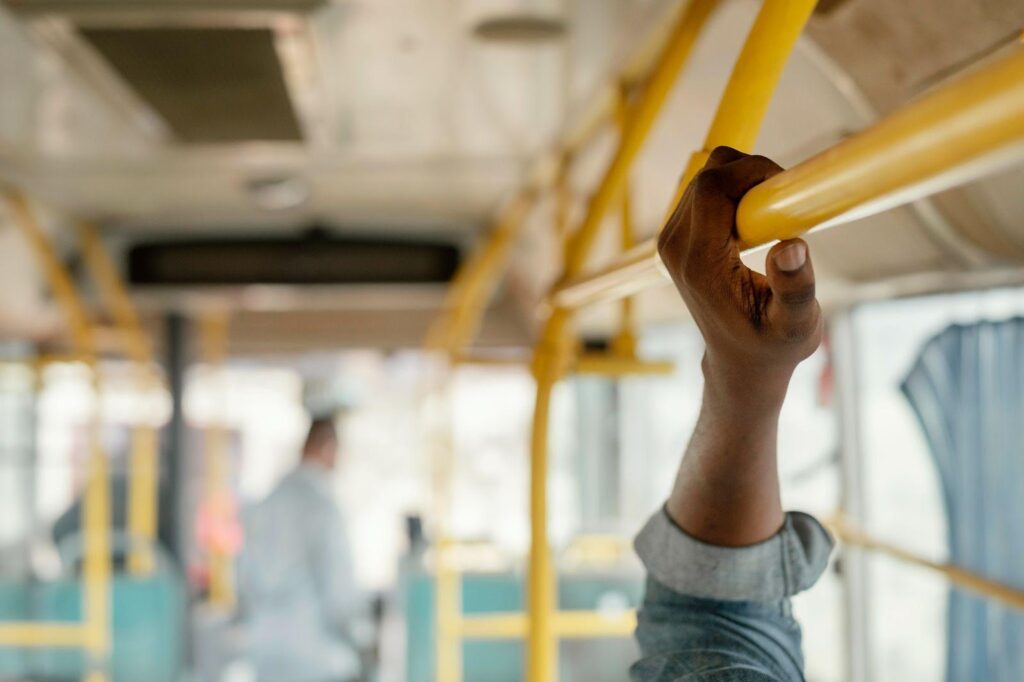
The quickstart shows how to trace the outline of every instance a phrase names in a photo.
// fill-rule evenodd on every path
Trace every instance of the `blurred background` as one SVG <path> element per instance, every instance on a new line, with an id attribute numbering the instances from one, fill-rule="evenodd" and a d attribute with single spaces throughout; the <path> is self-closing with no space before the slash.
<path id="1" fill-rule="evenodd" d="M 459 610 L 475 614 L 521 611 L 529 540 L 529 446 L 536 385 L 527 359 L 543 322 L 545 294 L 560 275 L 563 236 L 552 226 L 558 210 L 578 221 L 620 138 L 612 116 L 593 120 L 592 133 L 565 166 L 556 192 L 543 187 L 522 215 L 470 345 L 486 362 L 424 349 L 429 329 L 447 313 L 449 286 L 542 160 L 623 82 L 640 89 L 685 0 L 2 0 L 0 4 L 0 185 L 8 192 L 0 216 L 0 680 L 236 681 L 261 679 L 251 626 L 259 596 L 246 593 L 247 558 L 273 497 L 298 469 L 312 418 L 335 424 L 338 460 L 311 484 L 339 525 L 324 531 L 308 515 L 295 517 L 314 540 L 276 583 L 287 592 L 331 538 L 346 537 L 338 554 L 354 596 L 341 647 L 357 659 L 348 679 L 437 681 L 438 652 L 451 643 L 465 681 L 523 680 L 521 636 L 442 640 L 437 575 L 456 566 Z M 783 415 L 780 451 L 785 504 L 830 519 L 840 507 L 867 532 L 933 563 L 953 562 L 1001 583 L 1024 588 L 1023 432 L 1024 392 L 1024 170 L 1018 166 L 810 238 L 829 340 L 797 373 Z M 558 385 L 550 415 L 549 524 L 562 607 L 622 618 L 641 598 L 643 573 L 630 538 L 666 497 L 700 405 L 702 340 L 673 290 L 660 286 L 633 300 L 637 354 L 662 369 L 623 376 L 572 374 Z M 756 151 L 791 167 L 913 100 L 1020 47 L 1024 10 L 1021 0 L 822 0 L 796 45 L 767 114 Z M 886 555 L 842 547 L 819 586 L 796 599 L 810 681 L 1022 679 L 1024 623 L 1019 611 L 952 586 L 941 574 Z M 637 240 L 656 233 L 690 151 L 698 149 L 760 2 L 723 0 L 714 11 L 630 174 L 630 210 Z M 561 640 L 559 680 L 623 680 L 638 651 L 625 629 L 610 636 Z M 575 330 L 586 352 L 609 353 L 622 330 L 618 305 L 583 310 Z M 592 262 L 616 255 L 618 215 L 608 217 Z"/>

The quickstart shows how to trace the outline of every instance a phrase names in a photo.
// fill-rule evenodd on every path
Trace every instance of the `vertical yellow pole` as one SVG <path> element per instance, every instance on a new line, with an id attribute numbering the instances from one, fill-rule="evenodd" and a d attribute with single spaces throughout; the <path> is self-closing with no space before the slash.
<path id="1" fill-rule="evenodd" d="M 13 220 L 21 230 L 43 269 L 49 285 L 67 320 L 76 352 L 88 361 L 94 393 L 94 403 L 89 425 L 89 451 L 82 520 L 82 530 L 84 546 L 83 569 L 83 609 L 84 647 L 88 658 L 86 682 L 105 682 L 109 663 L 110 643 L 110 496 L 106 454 L 103 449 L 100 431 L 100 381 L 97 369 L 95 340 L 85 307 L 68 272 L 56 255 L 24 196 L 17 192 L 8 192 L 6 196 Z"/>
<path id="2" fill-rule="evenodd" d="M 558 169 L 555 176 L 553 187 L 554 198 L 553 217 L 555 232 L 558 239 L 558 247 L 562 250 L 563 256 L 569 244 L 571 235 L 571 227 L 570 216 L 572 205 L 572 193 L 570 179 L 570 171 L 572 163 L 572 156 L 568 154 L 563 154 L 559 161 Z"/>
<path id="3" fill-rule="evenodd" d="M 158 482 L 158 439 L 156 429 L 145 421 L 135 424 L 132 435 L 127 523 L 131 544 L 128 560 L 129 571 L 134 575 L 142 576 L 150 573 L 155 567 L 153 548 L 156 539 L 158 506 L 157 502 Z M 86 265 L 119 329 L 126 354 L 136 365 L 139 390 L 149 393 L 159 385 L 152 363 L 152 350 L 144 332 L 134 305 L 115 267 L 92 225 L 80 224 L 79 239 Z"/>
<path id="4" fill-rule="evenodd" d="M 460 682 L 462 675 L 462 645 L 460 624 L 462 615 L 460 570 L 454 559 L 454 542 L 449 535 L 450 511 L 454 462 L 451 428 L 452 421 L 450 392 L 452 387 L 451 366 L 446 358 L 438 376 L 432 376 L 429 392 L 434 402 L 427 416 L 431 417 L 429 439 L 432 446 L 431 460 L 433 464 L 434 516 L 436 520 L 438 537 L 435 554 L 435 682 Z"/>
<path id="5" fill-rule="evenodd" d="M 454 561 L 452 539 L 443 536 L 437 545 L 435 608 L 436 636 L 435 651 L 436 682 L 460 682 L 462 677 L 462 662 L 461 658 L 462 642 L 460 627 L 462 609 L 461 598 L 461 575 Z"/>
<path id="6" fill-rule="evenodd" d="M 219 526 L 228 519 L 230 501 L 229 492 L 229 442 L 222 405 L 223 395 L 217 401 L 216 413 L 205 431 L 205 492 L 210 521 Z M 215 540 L 208 549 L 209 601 L 213 605 L 230 611 L 235 605 L 233 557 L 225 548 L 218 546 Z M 207 313 L 203 318 L 201 332 L 204 358 L 214 373 L 215 390 L 224 391 L 223 361 L 227 352 L 228 334 L 228 317 L 224 312 Z"/>
<path id="7" fill-rule="evenodd" d="M 484 244 L 474 251 L 466 263 L 460 267 L 446 294 L 442 313 L 429 328 L 425 344 L 428 349 L 441 350 L 453 354 L 470 342 L 476 333 L 494 291 L 500 282 L 503 266 L 533 204 L 536 192 L 528 189 L 519 193 L 503 208 L 494 228 Z"/>
<path id="8" fill-rule="evenodd" d="M 99 420 L 99 407 L 97 403 L 90 427 L 90 450 L 87 480 L 83 510 L 84 552 L 83 562 L 85 639 L 89 662 L 89 669 L 85 678 L 86 682 L 105 682 L 110 652 L 111 549 L 109 539 L 110 515 L 109 475 L 106 455 L 102 445 Z M 95 365 L 91 365 L 95 393 L 99 401 L 99 376 Z"/>
<path id="9" fill-rule="evenodd" d="M 558 642 L 554 623 L 558 609 L 557 598 L 557 581 L 548 534 L 547 492 L 550 401 L 555 386 L 567 367 L 572 350 L 571 317 L 564 311 L 556 311 L 549 320 L 534 354 L 533 369 L 537 392 L 532 426 L 530 470 L 530 519 L 531 537 L 527 583 L 527 611 L 529 615 L 529 627 L 527 635 L 527 680 L 551 680 L 556 676 Z M 554 186 L 553 223 L 563 249 L 563 260 L 567 259 L 571 247 L 569 218 L 570 198 L 569 186 L 570 158 L 564 155 L 560 162 Z"/>
<path id="10" fill-rule="evenodd" d="M 547 682 L 556 678 L 557 656 L 557 643 L 554 627 L 555 613 L 557 609 L 556 577 L 548 534 L 548 493 L 547 489 L 550 405 L 554 387 L 564 373 L 572 354 L 572 341 L 570 332 L 571 318 L 567 311 L 557 309 L 548 321 L 534 355 L 534 373 L 537 391 L 531 438 L 530 479 L 530 525 L 531 537 L 527 584 L 527 605 L 529 624 L 527 643 L 527 681 L 532 682 Z"/>
<path id="11" fill-rule="evenodd" d="M 537 391 L 531 441 L 530 484 L 531 543 L 527 581 L 527 598 L 529 630 L 527 645 L 527 682 L 549 682 L 556 678 L 557 646 L 554 624 L 557 601 L 554 567 L 547 529 L 548 428 L 551 397 L 555 386 L 569 364 L 572 355 L 571 312 L 556 308 L 549 317 L 534 355 L 534 369 Z M 705 22 L 717 4 L 717 0 L 692 0 L 677 21 L 664 50 L 637 100 L 630 108 L 616 152 L 599 186 L 590 200 L 584 220 L 565 246 L 563 277 L 573 277 L 582 269 L 601 223 L 622 190 L 631 167 L 688 58 Z"/>
<path id="12" fill-rule="evenodd" d="M 590 248 L 603 220 L 619 195 L 628 173 L 676 82 L 708 17 L 717 5 L 717 0 L 692 0 L 680 16 L 664 51 L 651 75 L 633 104 L 615 154 L 604 176 L 589 203 L 586 216 L 573 237 L 564 274 L 569 278 L 580 273 L 590 252 Z"/>
<path id="13" fill-rule="evenodd" d="M 636 357 L 635 314 L 633 297 L 626 296 L 621 302 L 619 331 L 612 340 L 611 349 L 614 354 L 624 357 Z M 620 247 L 622 252 L 628 251 L 634 245 L 634 233 L 631 209 L 631 192 L 628 177 L 623 180 L 620 221 Z M 621 135 L 625 134 L 629 112 L 629 93 L 625 84 L 620 84 L 616 112 L 617 123 Z"/>
<path id="14" fill-rule="evenodd" d="M 706 161 L 711 151 L 718 146 L 726 145 L 748 153 L 752 151 L 764 117 L 780 77 L 795 44 L 818 0 L 765 0 L 736 62 L 701 150 L 692 155 L 679 184 L 676 196 L 670 205 L 669 212 L 674 211 L 686 187 Z"/>

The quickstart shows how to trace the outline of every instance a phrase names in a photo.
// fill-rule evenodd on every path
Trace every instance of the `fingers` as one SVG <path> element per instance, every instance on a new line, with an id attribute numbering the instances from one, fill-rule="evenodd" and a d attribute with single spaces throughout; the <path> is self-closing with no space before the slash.
<path id="1" fill-rule="evenodd" d="M 699 227 L 694 224 L 692 234 L 693 244 L 703 246 L 718 244 L 734 237 L 736 207 L 745 193 L 758 184 L 782 171 L 780 166 L 763 156 L 744 156 L 718 166 L 706 166 L 694 179 L 693 203 L 695 213 L 703 218 Z"/>
<path id="2" fill-rule="evenodd" d="M 797 339 L 812 336 L 820 322 L 820 308 L 815 296 L 815 279 L 807 243 L 800 239 L 793 239 L 778 243 L 769 251 L 766 261 L 766 275 L 772 295 L 768 310 L 768 318 L 772 328 L 788 339 Z"/>
<path id="3" fill-rule="evenodd" d="M 693 182 L 692 209 L 686 264 L 689 274 L 699 274 L 704 279 L 712 279 L 724 284 L 738 268 L 739 250 L 735 234 L 735 216 L 738 203 L 748 190 L 782 170 L 779 166 L 765 157 L 744 155 L 716 166 L 711 165 L 712 161 L 719 162 L 740 153 L 727 148 L 717 148 L 707 166 L 698 175 Z"/>

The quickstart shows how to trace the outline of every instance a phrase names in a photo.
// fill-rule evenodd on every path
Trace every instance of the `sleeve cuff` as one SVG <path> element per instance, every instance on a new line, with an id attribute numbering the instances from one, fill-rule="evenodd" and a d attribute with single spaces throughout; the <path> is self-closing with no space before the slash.
<path id="1" fill-rule="evenodd" d="M 729 601 L 776 601 L 793 595 L 811 587 L 825 570 L 834 542 L 830 535 L 814 517 L 800 512 L 788 512 L 783 526 L 776 535 L 758 544 L 745 547 L 724 547 L 707 544 L 688 535 L 671 520 L 663 508 L 651 518 L 635 539 L 634 546 L 649 575 L 667 587 L 679 593 L 695 597 Z"/>

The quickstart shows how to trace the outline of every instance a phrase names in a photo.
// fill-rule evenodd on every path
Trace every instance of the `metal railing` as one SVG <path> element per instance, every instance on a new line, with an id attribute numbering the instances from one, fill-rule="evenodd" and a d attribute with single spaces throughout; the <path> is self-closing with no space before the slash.
<path id="1" fill-rule="evenodd" d="M 85 305 L 75 289 L 72 278 L 57 256 L 24 196 L 10 190 L 6 195 L 13 221 L 22 233 L 38 261 L 66 319 L 72 340 L 74 353 L 90 370 L 94 397 L 89 426 L 89 453 L 82 517 L 84 548 L 82 574 L 82 620 L 78 623 L 54 622 L 7 622 L 0 624 L 0 646 L 81 648 L 88 659 L 85 682 L 103 682 L 107 681 L 111 643 L 111 593 L 110 492 L 107 457 L 102 445 L 98 399 L 101 378 L 96 366 L 97 355 L 94 334 Z"/>

